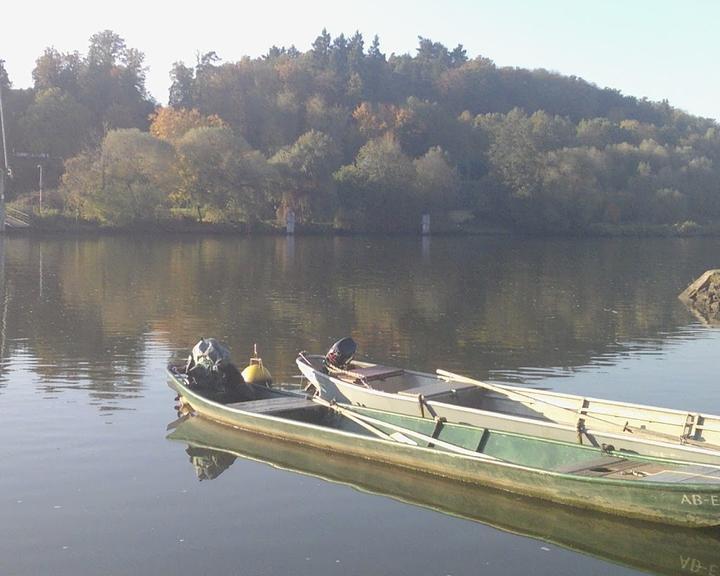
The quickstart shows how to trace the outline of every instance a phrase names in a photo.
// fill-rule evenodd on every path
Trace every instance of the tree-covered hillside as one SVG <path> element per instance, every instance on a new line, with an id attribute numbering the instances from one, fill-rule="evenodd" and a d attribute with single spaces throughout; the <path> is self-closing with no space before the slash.
<path id="1" fill-rule="evenodd" d="M 718 123 L 676 110 L 666 102 L 654 103 L 546 71 L 498 67 L 485 57 L 469 57 L 461 44 L 452 49 L 422 37 L 415 54 L 385 55 L 376 36 L 368 46 L 361 34 L 332 36 L 324 29 L 308 51 L 272 46 L 264 56 L 225 63 L 213 52 L 199 55 L 194 66 L 179 62 L 172 67 L 168 107 L 157 106 L 145 89 L 144 55 L 110 30 L 93 35 L 86 55 L 59 52 L 49 47 L 36 61 L 33 89 L 15 91 L 0 67 L 14 173 L 10 196 L 32 193 L 37 186 L 37 164 L 43 163 L 47 181 L 58 188 L 47 196 L 46 207 L 114 226 L 146 221 L 191 219 L 222 222 L 280 221 L 292 209 L 302 223 L 330 223 L 342 229 L 388 231 L 417 229 L 420 213 L 433 213 L 436 223 L 459 211 L 480 221 L 523 231 L 577 232 L 611 225 L 710 224 L 720 221 L 720 135 Z"/>

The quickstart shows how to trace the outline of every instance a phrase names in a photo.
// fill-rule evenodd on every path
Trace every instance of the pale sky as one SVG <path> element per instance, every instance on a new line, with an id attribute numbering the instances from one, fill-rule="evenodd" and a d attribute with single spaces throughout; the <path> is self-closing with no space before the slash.
<path id="1" fill-rule="evenodd" d="M 334 36 L 361 31 L 368 46 L 377 33 L 384 53 L 414 53 L 418 34 L 452 47 L 462 43 L 471 57 L 481 55 L 492 59 L 497 65 L 547 69 L 583 78 L 599 86 L 617 88 L 624 94 L 656 100 L 668 99 L 671 104 L 691 113 L 720 120 L 720 1 L 716 0 L 361 0 L 352 2 L 324 0 L 291 0 L 186 2 L 124 0 L 116 2 L 65 0 L 5 1 L 0 9 L 0 53 L 15 87 L 31 87 L 34 61 L 48 45 L 63 51 L 86 51 L 90 35 L 108 28 L 122 36 L 129 46 L 145 52 L 148 70 L 147 88 L 160 103 L 166 102 L 171 64 L 180 59 L 193 66 L 196 54 L 213 50 L 225 61 L 235 61 L 245 55 L 256 57 L 265 53 L 271 45 L 293 45 L 305 52 L 324 26 Z"/>

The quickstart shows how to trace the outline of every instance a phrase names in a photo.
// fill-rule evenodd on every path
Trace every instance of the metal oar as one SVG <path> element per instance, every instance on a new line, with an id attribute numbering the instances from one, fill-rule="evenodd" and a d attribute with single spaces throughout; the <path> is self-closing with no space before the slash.
<path id="1" fill-rule="evenodd" d="M 316 403 L 324 406 L 333 410 L 359 425 L 379 437 L 386 440 L 396 440 L 381 430 L 376 428 L 363 420 L 355 414 L 349 411 L 341 409 L 337 405 L 327 401 L 319 396 L 316 396 L 311 399 Z"/>
<path id="2" fill-rule="evenodd" d="M 556 405 L 540 399 L 536 399 L 535 397 L 511 390 L 483 381 L 471 378 L 448 371 L 441 369 L 437 369 L 436 373 L 447 380 L 460 382 L 470 384 L 496 392 L 509 397 L 515 396 L 526 401 L 528 399 L 545 403 L 555 407 L 572 411 L 572 409 Z"/>
<path id="3" fill-rule="evenodd" d="M 521 401 L 529 401 L 547 405 L 552 408 L 563 410 L 575 416 L 579 414 L 578 410 L 568 407 L 556 404 L 547 400 L 528 394 L 498 386 L 479 380 L 460 375 L 452 372 L 437 368 L 436 373 L 447 380 L 461 382 L 475 385 L 511 398 L 515 397 Z M 602 418 L 589 413 L 581 413 L 582 419 L 593 419 L 606 424 L 614 426 L 620 426 L 619 424 Z M 639 432 L 676 439 L 677 441 L 679 437 L 644 429 Z M 639 431 L 625 423 L 623 431 L 634 432 Z"/>
<path id="4" fill-rule="evenodd" d="M 332 409 L 338 413 L 365 427 L 370 426 L 376 430 L 370 430 L 376 433 L 381 431 L 375 427 L 385 428 L 393 431 L 408 437 L 414 438 L 448 451 L 453 452 L 467 456 L 472 456 L 481 459 L 496 461 L 501 461 L 500 459 L 486 454 L 466 449 L 455 445 L 409 429 L 382 421 L 367 415 L 354 412 L 350 406 L 341 406 L 329 402 L 316 396 L 313 400 Z M 397 439 L 384 433 L 386 438 L 397 442 Z"/>

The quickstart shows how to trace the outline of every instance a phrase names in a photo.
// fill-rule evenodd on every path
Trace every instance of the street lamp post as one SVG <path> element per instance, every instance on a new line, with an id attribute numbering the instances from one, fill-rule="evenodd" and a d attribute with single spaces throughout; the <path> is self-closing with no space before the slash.
<path id="1" fill-rule="evenodd" d="M 0 234 L 5 232 L 5 183 L 6 171 L 4 167 L 0 167 Z"/>

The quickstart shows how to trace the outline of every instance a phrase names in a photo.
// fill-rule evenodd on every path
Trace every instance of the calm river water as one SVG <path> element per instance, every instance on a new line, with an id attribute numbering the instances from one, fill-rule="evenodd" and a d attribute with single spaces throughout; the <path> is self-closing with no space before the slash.
<path id="1" fill-rule="evenodd" d="M 172 574 L 323 575 L 629 574 L 639 572 L 720 575 L 719 533 L 658 528 L 427 479 L 210 428 L 168 427 L 177 417 L 163 370 L 169 359 L 183 357 L 200 336 L 214 336 L 229 344 L 238 363 L 244 365 L 255 341 L 276 382 L 298 383 L 293 361 L 298 350 L 324 351 L 338 338 L 351 334 L 359 344 L 359 357 L 427 371 L 443 368 L 493 380 L 512 381 L 575 393 L 720 413 L 720 387 L 716 377 L 720 330 L 703 325 L 675 297 L 704 269 L 720 267 L 719 239 L 545 240 L 482 238 L 148 238 L 36 239 L 9 237 L 0 248 L 0 575 Z"/>

